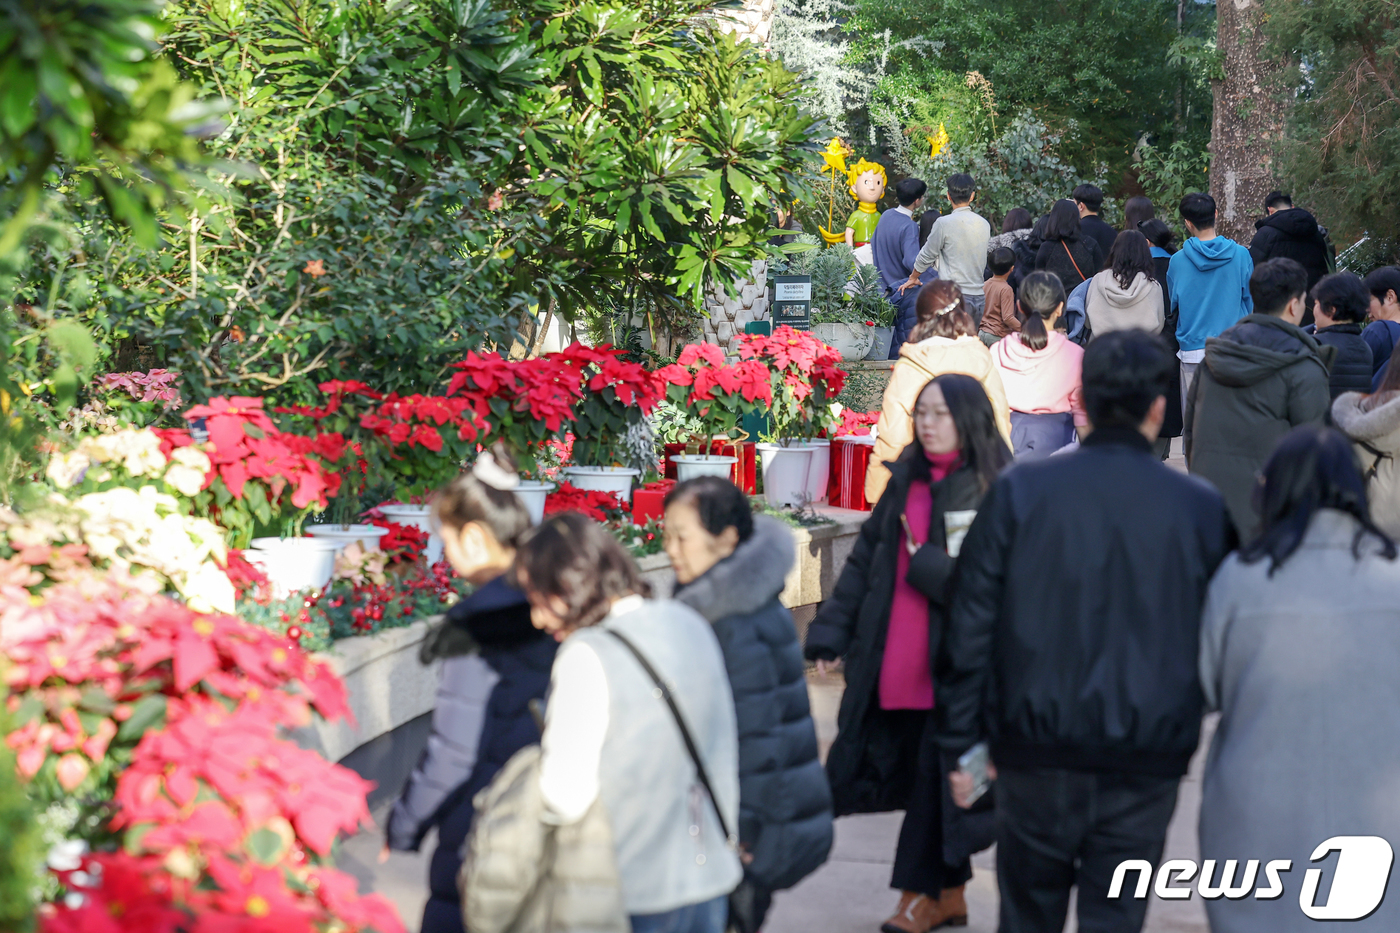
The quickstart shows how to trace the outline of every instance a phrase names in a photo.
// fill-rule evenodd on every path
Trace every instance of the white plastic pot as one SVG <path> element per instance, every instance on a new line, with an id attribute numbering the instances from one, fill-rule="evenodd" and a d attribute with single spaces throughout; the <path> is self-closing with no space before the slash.
<path id="1" fill-rule="evenodd" d="M 873 327 L 863 324 L 832 323 L 812 325 L 812 334 L 840 353 L 844 361 L 855 361 L 863 359 L 869 351 L 875 338 Z"/>
<path id="2" fill-rule="evenodd" d="M 676 465 L 677 481 L 681 482 L 702 476 L 716 476 L 732 481 L 734 464 L 738 462 L 738 457 L 718 455 L 687 454 L 672 456 L 671 461 Z"/>
<path id="3" fill-rule="evenodd" d="M 245 552 L 245 557 L 266 572 L 275 598 L 282 598 L 303 590 L 320 590 L 331 580 L 336 553 L 347 543 L 326 538 L 314 537 L 284 538 L 262 537 L 251 540 L 252 547 Z"/>
<path id="4" fill-rule="evenodd" d="M 802 446 L 810 448 L 813 452 L 807 487 L 809 501 L 813 503 L 823 503 L 827 500 L 830 475 L 830 440 L 824 439 L 791 441 L 791 446 Z"/>
<path id="5" fill-rule="evenodd" d="M 640 476 L 640 470 L 625 467 L 575 466 L 562 467 L 560 472 L 569 483 L 579 489 L 612 493 L 620 502 L 630 502 L 631 489 L 634 478 Z"/>
<path id="6" fill-rule="evenodd" d="M 336 523 L 328 523 L 303 526 L 306 534 L 320 539 L 333 540 L 342 548 L 353 542 L 359 542 L 366 552 L 379 550 L 379 539 L 388 533 L 388 529 L 368 524 L 359 524 L 343 525 Z"/>
<path id="7" fill-rule="evenodd" d="M 766 502 L 774 508 L 788 508 L 804 505 L 810 502 L 809 481 L 815 447 L 794 445 L 787 446 L 771 443 L 758 443 L 757 449 L 761 462 Z"/>
<path id="8" fill-rule="evenodd" d="M 443 543 L 433 526 L 430 507 L 426 505 L 387 504 L 379 506 L 379 511 L 391 522 L 415 527 L 430 534 L 426 550 L 426 558 L 430 566 L 442 559 L 443 551 Z"/>
<path id="9" fill-rule="evenodd" d="M 550 482 L 527 480 L 522 480 L 514 492 L 523 501 L 531 519 L 532 525 L 538 525 L 543 518 L 547 495 L 557 488 L 556 484 Z"/>

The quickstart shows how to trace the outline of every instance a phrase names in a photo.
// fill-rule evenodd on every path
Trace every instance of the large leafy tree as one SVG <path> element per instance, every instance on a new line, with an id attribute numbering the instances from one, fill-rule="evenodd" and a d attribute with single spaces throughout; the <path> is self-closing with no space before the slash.
<path id="1" fill-rule="evenodd" d="M 1269 54 L 1294 63 L 1286 77 L 1298 96 L 1292 110 L 1281 173 L 1296 197 L 1332 228 L 1335 241 L 1343 244 L 1369 232 L 1376 241 L 1388 241 L 1380 259 L 1391 262 L 1400 233 L 1400 221 L 1393 207 L 1400 199 L 1400 162 L 1395 157 L 1400 140 L 1400 13 L 1389 0 L 1271 0 L 1268 9 Z"/>

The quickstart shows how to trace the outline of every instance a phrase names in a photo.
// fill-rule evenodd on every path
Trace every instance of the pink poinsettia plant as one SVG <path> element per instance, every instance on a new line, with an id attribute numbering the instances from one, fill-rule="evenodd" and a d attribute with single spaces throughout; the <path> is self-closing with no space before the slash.
<path id="1" fill-rule="evenodd" d="M 0 648 L 8 658 L 9 745 L 16 753 L 17 771 L 40 809 L 65 799 L 79 803 L 79 817 L 66 832 L 103 852 L 87 858 L 83 874 L 63 876 L 70 893 L 81 895 L 45 906 L 40 925 L 44 931 L 307 931 L 399 931 L 404 928 L 385 900 L 359 896 L 352 881 L 329 862 L 335 838 L 368 823 L 367 781 L 286 740 L 284 731 L 308 724 L 313 713 L 332 718 L 348 715 L 344 686 L 326 666 L 303 652 L 291 641 L 227 615 L 198 613 L 168 598 L 128 587 L 99 574 L 76 572 L 46 588 L 23 561 L 0 561 Z"/>
<path id="2" fill-rule="evenodd" d="M 708 439 L 705 449 L 713 449 L 713 438 L 734 431 L 745 415 L 766 410 L 773 402 L 772 378 L 768 367 L 756 360 L 744 360 L 731 364 L 725 361 L 723 350 L 716 345 L 703 343 L 688 345 L 682 349 L 677 362 L 657 370 L 657 376 L 667 383 L 668 398 L 674 403 L 685 408 L 699 420 Z"/>
<path id="3" fill-rule="evenodd" d="M 841 361 L 840 353 L 810 333 L 779 325 L 771 335 L 743 335 L 738 338 L 740 360 L 760 362 L 770 374 L 773 400 L 770 414 L 773 421 L 775 436 L 784 441 L 799 438 L 812 438 L 837 426 L 833 405 L 845 384 L 846 374 L 838 365 Z"/>

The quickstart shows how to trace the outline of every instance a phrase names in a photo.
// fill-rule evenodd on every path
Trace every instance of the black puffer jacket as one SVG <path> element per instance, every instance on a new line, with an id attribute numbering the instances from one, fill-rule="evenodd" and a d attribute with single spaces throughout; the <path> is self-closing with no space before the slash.
<path id="1" fill-rule="evenodd" d="M 914 780 L 914 757 L 901 755 L 892 726 L 878 703 L 878 688 L 893 598 L 903 511 L 909 495 L 912 465 L 903 457 L 887 464 L 891 472 L 889 483 L 863 528 L 829 599 L 823 603 L 809 629 L 805 649 L 808 659 L 833 660 L 844 657 L 846 686 L 838 716 L 838 733 L 826 763 L 838 815 L 906 809 Z M 945 577 L 951 573 L 942 518 L 945 512 L 977 509 L 982 494 L 974 472 L 964 467 L 931 486 L 933 519 L 928 547 L 945 551 L 942 562 L 930 561 Z M 930 668 L 935 671 L 945 618 L 944 603 L 930 600 Z M 921 592 L 937 590 L 938 581 L 927 576 L 917 582 Z M 922 548 L 910 566 L 926 564 Z"/>
<path id="2" fill-rule="evenodd" d="M 1300 208 L 1290 208 L 1275 213 L 1255 223 L 1256 233 L 1249 247 L 1249 251 L 1256 267 L 1265 261 L 1275 258 L 1290 258 L 1300 263 L 1307 272 L 1309 292 L 1328 271 L 1328 261 L 1326 241 L 1315 217 L 1307 211 Z"/>
<path id="3" fill-rule="evenodd" d="M 1197 674 L 1200 617 L 1211 576 L 1235 542 L 1221 497 L 1204 482 L 1179 473 L 1156 460 L 1146 439 L 1134 429 L 1106 427 L 1094 430 L 1075 453 L 1015 465 L 1003 472 L 984 500 L 959 554 L 945 645 L 947 664 L 937 684 L 938 740 L 947 753 L 958 754 L 985 738 L 997 766 L 1131 772 L 1174 777 L 1184 774 L 1198 743 L 1203 701 Z"/>
<path id="4" fill-rule="evenodd" d="M 757 515 L 753 535 L 724 560 L 674 594 L 674 598 L 696 610 L 712 624 L 724 657 L 735 702 L 739 741 L 740 810 L 739 838 L 754 860 L 745 869 L 763 887 L 772 891 L 791 887 L 826 861 L 834 837 L 831 793 L 819 759 L 801 652 L 792 616 L 779 600 L 796 553 L 789 527 L 775 519 Z"/>
<path id="5" fill-rule="evenodd" d="M 1334 351 L 1321 345 L 1298 327 L 1270 314 L 1251 314 L 1217 337 L 1206 341 L 1204 363 L 1199 368 L 1189 391 L 1185 413 L 1183 443 L 1188 469 L 1213 483 L 1225 499 L 1242 541 L 1251 540 L 1259 523 L 1253 500 L 1258 474 L 1280 439 L 1297 425 L 1323 422 L 1331 406 L 1327 369 Z"/>
<path id="6" fill-rule="evenodd" d="M 1349 391 L 1369 394 L 1371 390 L 1373 366 L 1372 348 L 1362 337 L 1362 325 L 1357 323 L 1343 323 L 1315 330 L 1312 334 L 1320 345 L 1335 348 L 1336 355 L 1331 367 L 1329 384 L 1332 400 Z"/>
<path id="7" fill-rule="evenodd" d="M 526 597 L 500 577 L 481 587 L 450 609 L 445 623 L 426 640 L 420 655 L 424 663 L 444 659 L 429 743 L 387 821 L 386 841 L 395 850 L 416 851 L 430 828 L 438 827 L 438 844 L 431 861 L 429 879 L 431 895 L 423 916 L 422 933 L 461 933 L 463 927 L 457 880 L 461 865 L 461 850 L 474 818 L 473 796 L 488 785 L 503 765 L 520 749 L 539 742 L 540 734 L 529 708 L 529 701 L 545 697 L 557 643 L 532 625 Z"/>

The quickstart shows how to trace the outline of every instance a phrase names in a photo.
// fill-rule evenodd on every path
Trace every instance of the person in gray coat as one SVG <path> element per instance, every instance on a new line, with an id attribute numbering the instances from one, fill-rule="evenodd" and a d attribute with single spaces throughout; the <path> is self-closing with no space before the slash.
<path id="1" fill-rule="evenodd" d="M 1377 836 L 1400 843 L 1400 682 L 1394 662 L 1400 654 L 1400 568 L 1396 546 L 1370 519 L 1364 481 L 1349 441 L 1333 429 L 1307 425 L 1293 430 L 1282 442 L 1264 470 L 1262 536 L 1222 564 L 1210 586 L 1203 616 L 1199 670 L 1207 707 L 1222 713 L 1205 765 L 1199 832 L 1202 869 L 1198 879 L 1213 933 L 1310 933 L 1322 926 L 1303 911 L 1345 907 L 1340 880 L 1315 900 L 1318 875 L 1311 866 L 1321 843 L 1338 836 Z M 1385 890 L 1371 892 L 1352 890 L 1354 904 L 1347 930 L 1400 930 L 1400 897 L 1367 903 Z M 1318 863 L 1322 875 L 1341 879 L 1340 862 Z M 1268 872 L 1273 860 L 1291 860 L 1290 870 Z"/>
<path id="2" fill-rule="evenodd" d="M 1255 268 L 1248 283 L 1255 310 L 1219 336 L 1206 340 L 1204 361 L 1190 387 L 1184 414 L 1184 451 L 1189 471 L 1212 482 L 1223 496 L 1242 542 L 1251 540 L 1259 523 L 1253 499 L 1258 473 L 1280 438 L 1297 425 L 1323 423 L 1331 404 L 1328 365 L 1335 350 L 1323 347 L 1299 327 L 1307 302 L 1307 275 L 1302 266 L 1290 259 L 1273 259 Z"/>
<path id="3" fill-rule="evenodd" d="M 736 708 L 739 742 L 740 806 L 738 832 L 746 879 L 730 906 L 745 912 L 738 929 L 758 930 L 776 891 L 792 887 L 826 861 L 833 839 L 833 805 L 830 787 L 819 757 L 815 727 L 811 715 L 801 647 L 790 611 L 778 600 L 795 559 L 794 535 L 786 524 L 767 516 L 753 516 L 745 495 L 726 478 L 707 476 L 680 483 L 665 498 L 665 544 L 680 585 L 673 598 L 699 612 L 713 627 L 723 653 Z"/>

